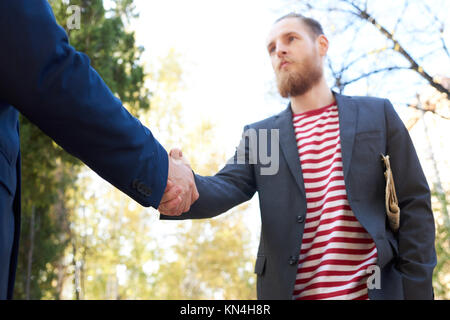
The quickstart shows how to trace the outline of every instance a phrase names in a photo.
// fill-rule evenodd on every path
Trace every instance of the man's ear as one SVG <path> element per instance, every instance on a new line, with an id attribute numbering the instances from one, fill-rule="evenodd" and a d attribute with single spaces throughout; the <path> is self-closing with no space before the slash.
<path id="1" fill-rule="evenodd" d="M 329 44 L 328 40 L 325 35 L 321 35 L 316 39 L 316 43 L 318 44 L 319 53 L 322 57 L 326 56 L 328 50 Z"/>

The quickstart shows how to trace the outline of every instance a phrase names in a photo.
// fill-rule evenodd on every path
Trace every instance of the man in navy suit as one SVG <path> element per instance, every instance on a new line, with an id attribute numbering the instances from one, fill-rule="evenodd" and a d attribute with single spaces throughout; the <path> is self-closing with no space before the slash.
<path id="1" fill-rule="evenodd" d="M 177 214 L 187 211 L 192 203 L 198 197 L 191 170 L 185 165 L 168 157 L 166 152 L 149 130 L 130 114 L 114 96 L 90 64 L 89 58 L 69 45 L 66 33 L 56 22 L 50 6 L 46 0 L 0 0 L 0 211 L 0 299 L 12 299 L 18 251 L 20 224 L 20 160 L 18 112 L 20 112 L 67 151 L 81 160 L 99 175 L 142 205 L 158 208 L 161 201 L 176 207 Z"/>
<path id="2" fill-rule="evenodd" d="M 201 219 L 214 217 L 251 198 L 258 191 L 261 216 L 261 235 L 255 266 L 257 277 L 257 294 L 259 299 L 433 299 L 432 275 L 436 262 L 434 221 L 429 187 L 408 132 L 389 100 L 372 97 L 345 96 L 329 90 L 323 74 L 323 64 L 328 48 L 328 41 L 317 21 L 295 14 L 281 17 L 274 25 L 267 40 L 267 48 L 277 80 L 280 95 L 290 99 L 288 107 L 279 114 L 246 126 L 244 135 L 235 156 L 214 176 L 194 176 L 200 196 L 188 212 L 178 216 L 170 216 L 176 208 L 167 202 L 160 206 L 161 220 Z M 400 227 L 391 228 L 386 215 L 384 170 L 380 155 L 389 155 L 400 209 Z M 172 150 L 171 156 L 184 159 L 179 150 Z M 374 281 L 367 274 L 374 269 Z"/>

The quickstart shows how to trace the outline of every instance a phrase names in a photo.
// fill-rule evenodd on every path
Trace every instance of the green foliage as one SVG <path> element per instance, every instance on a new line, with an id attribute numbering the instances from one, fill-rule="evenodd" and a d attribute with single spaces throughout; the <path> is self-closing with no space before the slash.
<path id="1" fill-rule="evenodd" d="M 436 238 L 435 245 L 436 243 L 437 264 L 433 274 L 433 285 L 436 299 L 441 299 L 446 300 L 450 299 L 450 288 L 448 278 L 449 273 L 450 275 L 450 234 L 449 236 L 450 228 L 448 224 L 448 203 L 446 199 L 446 194 L 438 192 L 434 189 L 432 192 L 433 208 L 436 225 Z"/>
<path id="2" fill-rule="evenodd" d="M 170 261 L 166 262 L 158 274 L 156 298 L 163 299 L 224 299 L 228 300 L 247 299 L 256 299 L 256 278 L 253 272 L 254 257 L 250 252 L 250 245 L 251 241 L 248 230 L 243 222 L 243 215 L 246 207 L 239 207 L 222 217 L 204 221 L 195 221 L 178 225 L 177 234 L 177 243 L 172 247 L 174 258 Z"/>
<path id="3" fill-rule="evenodd" d="M 144 87 L 145 73 L 140 58 L 144 49 L 135 45 L 135 33 L 127 31 L 125 23 L 136 16 L 132 0 L 113 0 L 115 7 L 106 12 L 102 0 L 72 0 L 69 5 L 78 5 L 81 9 L 80 29 L 65 30 L 70 36 L 70 44 L 90 57 L 93 68 L 97 71 L 114 94 L 126 105 L 130 112 L 137 115 L 140 110 L 149 110 L 149 91 Z M 60 26 L 66 27 L 69 16 L 66 11 L 68 7 L 59 0 L 50 0 Z"/>

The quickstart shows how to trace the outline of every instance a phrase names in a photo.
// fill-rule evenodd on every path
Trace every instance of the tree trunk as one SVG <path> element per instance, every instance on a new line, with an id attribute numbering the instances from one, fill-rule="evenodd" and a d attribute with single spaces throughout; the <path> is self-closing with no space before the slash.
<path id="1" fill-rule="evenodd" d="M 32 206 L 30 222 L 30 244 L 28 252 L 27 263 L 27 268 L 26 287 L 25 292 L 26 300 L 30 300 L 30 287 L 31 283 L 32 263 L 33 258 L 34 242 L 35 220 L 35 206 Z"/>
<path id="2" fill-rule="evenodd" d="M 74 240 L 72 241 L 73 247 L 73 258 L 72 262 L 74 269 L 74 288 L 75 298 L 76 300 L 80 300 L 80 296 L 79 291 L 80 290 L 79 283 L 79 272 L 76 260 L 76 252 L 77 254 L 76 244 Z"/>

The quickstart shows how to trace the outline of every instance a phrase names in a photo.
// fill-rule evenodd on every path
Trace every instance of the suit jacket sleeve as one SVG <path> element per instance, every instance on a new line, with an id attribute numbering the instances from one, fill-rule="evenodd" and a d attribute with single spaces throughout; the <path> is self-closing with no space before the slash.
<path id="1" fill-rule="evenodd" d="M 151 132 L 129 113 L 107 87 L 101 78 L 91 66 L 89 58 L 69 45 L 66 32 L 56 23 L 52 10 L 46 0 L 15 0 L 0 2 L 0 97 L 5 102 L 13 106 L 67 151 L 80 159 L 102 177 L 144 206 L 158 206 L 166 185 L 168 172 L 168 156 L 164 149 L 153 136 Z"/>
<path id="2" fill-rule="evenodd" d="M 170 216 L 160 215 L 160 220 L 175 220 L 211 218 L 225 212 L 235 206 L 252 198 L 256 190 L 256 184 L 254 174 L 253 165 L 249 160 L 249 149 L 248 138 L 245 134 L 239 146 L 244 148 L 245 152 L 240 153 L 245 157 L 244 161 L 238 161 L 238 151 L 218 173 L 213 176 L 206 176 L 194 175 L 195 181 L 199 194 L 199 198 L 191 207 L 189 211 L 179 216 Z M 248 129 L 247 125 L 244 132 Z"/>
<path id="3" fill-rule="evenodd" d="M 385 100 L 385 110 L 387 130 L 387 152 L 390 156 L 390 160 L 400 209 L 400 227 L 398 232 L 399 252 L 397 266 L 402 275 L 404 293 L 405 299 L 433 299 L 432 276 L 433 270 L 436 264 L 435 239 L 435 227 L 433 214 L 431 206 L 431 197 L 430 190 L 408 131 L 388 100 Z"/>

